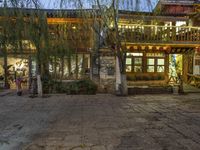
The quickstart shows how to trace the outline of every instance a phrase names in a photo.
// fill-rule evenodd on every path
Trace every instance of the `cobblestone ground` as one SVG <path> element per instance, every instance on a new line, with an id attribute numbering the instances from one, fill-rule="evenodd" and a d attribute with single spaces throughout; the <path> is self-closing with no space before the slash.
<path id="1" fill-rule="evenodd" d="M 54 95 L 47 98 L 30 98 L 26 96 L 19 97 L 10 95 L 8 96 L 0 97 L 0 150 L 200 150 L 200 94 L 189 94 L 187 95 L 140 95 L 125 97 L 118 97 L 111 95 L 74 96 L 59 95 L 59 96 Z"/>

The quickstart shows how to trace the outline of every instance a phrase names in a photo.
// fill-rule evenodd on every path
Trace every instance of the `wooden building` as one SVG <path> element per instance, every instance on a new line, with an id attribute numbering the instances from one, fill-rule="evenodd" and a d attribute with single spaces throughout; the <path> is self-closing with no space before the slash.
<path id="1" fill-rule="evenodd" d="M 46 68 L 53 79 L 66 80 L 76 80 L 84 78 L 89 78 L 90 74 L 91 61 L 91 57 L 90 53 L 95 49 L 96 36 L 91 27 L 93 22 L 90 17 L 86 18 L 79 16 L 82 10 L 45 10 L 8 8 L 6 9 L 1 8 L 0 19 L 0 36 L 2 43 L 0 43 L 0 55 L 1 53 L 0 62 L 1 60 L 0 74 L 2 80 L 5 73 L 8 75 L 9 88 L 15 85 L 14 80 L 17 75 L 23 76 L 24 79 L 28 79 L 24 82 L 28 83 L 31 77 L 35 76 L 36 72 L 40 70 L 41 74 L 47 74 L 43 72 Z M 42 65 L 37 66 L 35 61 L 40 61 Z M 86 11 L 89 13 L 90 9 Z"/>
<path id="2" fill-rule="evenodd" d="M 141 16 L 137 17 L 137 13 L 132 12 L 120 13 L 120 31 L 124 38 L 125 36 L 123 43 L 127 50 L 126 68 L 128 84 L 131 86 L 142 85 L 148 86 L 157 85 L 166 85 L 171 83 L 176 84 L 178 78 L 178 74 L 182 75 L 185 82 L 189 79 L 188 74 L 200 74 L 200 72 L 196 69 L 200 66 L 194 62 L 197 54 L 200 47 L 200 27 L 196 26 L 196 22 L 192 21 L 191 16 L 195 11 L 196 2 L 192 0 L 191 1 L 177 0 L 161 0 L 156 7 L 152 13 L 141 13 Z"/>
<path id="3" fill-rule="evenodd" d="M 200 75 L 199 64 L 200 35 L 199 16 L 199 4 L 194 0 L 160 0 L 153 12 L 136 12 L 119 10 L 119 31 L 123 48 L 126 50 L 126 70 L 128 85 L 138 86 L 167 85 L 171 83 L 175 84 L 180 73 L 183 78 L 186 83 L 192 75 Z M 0 22 L 2 22 L 6 19 L 11 20 L 16 23 L 20 19 L 24 20 L 23 29 L 24 35 L 22 39 L 22 51 L 18 50 L 13 50 L 11 46 L 7 46 L 6 59 L 2 57 L 0 61 L 9 66 L 9 57 L 18 58 L 18 61 L 24 60 L 24 66 L 27 66 L 26 76 L 34 76 L 37 70 L 35 62 L 36 54 L 39 50 L 37 45 L 31 37 L 33 34 L 39 41 L 39 45 L 40 51 L 44 52 L 43 55 L 49 55 L 49 59 L 47 65 L 50 73 L 54 78 L 62 80 L 72 80 L 95 76 L 100 78 L 105 76 L 115 84 L 116 74 L 109 70 L 101 76 L 101 67 L 103 66 L 99 60 L 101 50 L 106 48 L 101 45 L 100 37 L 94 30 L 103 30 L 100 22 L 102 16 L 98 15 L 95 19 L 91 16 L 92 12 L 97 10 L 84 10 L 84 16 L 82 15 L 83 10 L 38 10 L 26 9 L 18 10 L 21 14 L 22 18 L 17 18 L 16 13 L 14 9 L 9 9 L 9 16 L 0 16 Z M 29 25 L 29 21 L 35 21 L 35 25 L 37 26 L 37 30 L 30 34 L 26 34 L 26 29 Z M 17 66 L 12 63 L 13 67 L 8 69 L 14 74 Z M 111 62 L 112 66 L 117 63 L 107 57 L 105 62 Z M 47 25 L 45 27 L 39 26 L 39 20 Z M 0 29 L 1 34 L 6 33 L 0 23 Z M 35 16 L 35 20 L 31 20 L 31 16 Z M 5 53 L 2 46 L 1 53 Z M 48 42 L 45 34 L 47 31 Z M 39 15 L 42 14 L 42 18 L 38 18 Z M 106 66 L 105 69 L 111 69 Z M 15 32 L 14 28 L 10 28 Z M 109 51 L 110 48 L 105 49 Z M 4 73 L 6 72 L 4 67 Z"/>

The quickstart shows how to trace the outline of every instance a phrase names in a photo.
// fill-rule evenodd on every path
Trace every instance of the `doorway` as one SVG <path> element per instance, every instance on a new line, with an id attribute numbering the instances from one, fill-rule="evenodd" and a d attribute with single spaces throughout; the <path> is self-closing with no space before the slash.
<path id="1" fill-rule="evenodd" d="M 180 82 L 180 78 L 183 74 L 183 55 L 181 54 L 170 54 L 169 57 L 169 83 L 174 84 L 176 84 Z"/>
<path id="2" fill-rule="evenodd" d="M 22 87 L 23 89 L 27 89 L 28 87 L 28 78 L 29 72 L 28 59 L 26 57 L 22 56 L 9 56 L 7 60 L 8 64 L 7 67 L 8 71 L 7 75 L 8 79 L 8 83 L 10 87 L 10 89 L 16 89 L 16 85 L 15 82 L 16 78 L 22 78 Z"/>

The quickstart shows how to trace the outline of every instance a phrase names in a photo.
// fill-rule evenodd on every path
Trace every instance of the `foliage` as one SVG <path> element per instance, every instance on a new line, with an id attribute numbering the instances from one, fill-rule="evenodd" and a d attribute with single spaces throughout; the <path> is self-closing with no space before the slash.
<path id="1" fill-rule="evenodd" d="M 46 93 L 64 93 L 72 95 L 75 94 L 95 94 L 97 91 L 97 86 L 93 81 L 89 80 L 81 80 L 75 81 L 63 82 L 51 80 L 48 80 L 47 78 L 42 80 L 43 86 L 43 92 Z"/>
<path id="2" fill-rule="evenodd" d="M 3 15 L 6 19 L 2 22 L 3 26 L 3 31 L 0 38 L 2 37 L 3 41 L 1 44 L 5 51 L 4 54 L 7 55 L 6 49 L 10 43 L 16 53 L 25 51 L 24 44 L 24 39 L 26 39 L 35 49 L 34 53 L 36 57 L 37 63 L 37 74 L 42 76 L 49 74 L 49 70 L 48 65 L 51 57 L 58 57 L 62 60 L 66 56 L 70 56 L 76 52 L 77 52 L 78 46 L 82 48 L 94 48 L 94 51 L 91 51 L 98 55 L 98 50 L 100 47 L 100 38 L 106 38 L 101 35 L 102 30 L 112 31 L 110 35 L 109 34 L 109 39 L 112 39 L 108 44 L 118 58 L 119 60 L 119 64 L 120 72 L 124 74 L 125 73 L 125 69 L 126 49 L 122 48 L 121 41 L 121 37 L 119 31 L 119 17 L 118 13 L 119 7 L 119 0 L 107 0 L 103 1 L 99 0 L 91 0 L 98 8 L 91 11 L 90 12 L 82 7 L 84 6 L 83 1 L 79 0 L 76 1 L 72 0 L 61 0 L 60 4 L 61 8 L 66 4 L 73 3 L 75 7 L 81 10 L 75 13 L 75 17 L 79 19 L 81 23 L 66 23 L 55 25 L 48 26 L 47 19 L 47 14 L 43 11 L 39 9 L 39 5 L 38 0 L 32 0 L 28 1 L 24 0 L 17 1 L 9 0 L 5 0 L 5 2 L 9 2 L 13 8 L 24 8 L 24 6 L 29 6 L 28 2 L 33 4 L 34 9 L 27 15 L 23 9 L 16 9 L 12 12 L 8 9 L 6 3 L 4 6 L 5 10 Z M 48 81 L 43 81 L 47 86 L 51 82 L 50 78 Z M 90 45 L 91 37 L 93 41 L 98 42 Z M 136 0 L 136 8 L 141 0 Z M 57 16 L 62 17 L 63 13 L 58 13 Z M 122 3 L 126 2 L 126 0 L 121 0 Z M 7 19 L 13 17 L 13 15 L 15 19 Z M 73 87 L 75 92 L 77 89 Z M 93 45 L 99 45 L 96 47 Z"/>
<path id="3" fill-rule="evenodd" d="M 160 80 L 164 80 L 165 79 L 164 75 L 158 74 L 152 75 L 148 74 L 150 75 L 127 75 L 127 80 L 130 81 L 155 81 L 158 80 L 156 81 Z"/>
<path id="4" fill-rule="evenodd" d="M 43 93 L 50 93 L 51 89 L 52 85 L 53 87 L 53 82 L 48 76 L 44 76 L 41 78 L 43 90 Z"/>
<path id="5" fill-rule="evenodd" d="M 40 75 L 44 78 L 44 76 L 49 75 L 49 64 L 52 59 L 58 59 L 64 62 L 64 57 L 71 58 L 77 50 L 78 47 L 84 47 L 90 44 L 87 34 L 89 30 L 88 25 L 84 26 L 83 27 L 83 23 L 79 24 L 77 23 L 49 24 L 47 22 L 47 13 L 44 11 L 37 8 L 39 8 L 37 0 L 34 0 L 35 4 L 34 3 L 35 9 L 29 9 L 28 11 L 21 6 L 18 1 L 14 1 L 8 0 L 10 6 L 15 8 L 10 9 L 6 4 L 0 10 L 0 14 L 3 16 L 0 20 L 0 52 L 4 58 L 7 58 L 8 54 L 13 53 L 17 55 L 20 54 L 27 53 L 36 58 L 36 74 Z M 61 68 L 62 76 L 56 76 L 56 70 L 54 70 L 54 76 L 51 76 L 55 79 L 62 79 L 64 69 L 62 64 Z M 56 12 L 61 18 L 63 14 Z M 24 7 L 25 1 L 21 0 Z M 56 67 L 56 60 L 54 65 Z"/>

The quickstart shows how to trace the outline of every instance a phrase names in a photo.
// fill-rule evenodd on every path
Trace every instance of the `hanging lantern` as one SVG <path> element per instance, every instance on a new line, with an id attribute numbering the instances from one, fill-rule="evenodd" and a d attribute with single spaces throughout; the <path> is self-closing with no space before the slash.
<path id="1" fill-rule="evenodd" d="M 149 47 L 147 46 L 145 46 L 145 50 L 148 51 L 149 49 Z"/>
<path id="2" fill-rule="evenodd" d="M 165 49 L 162 47 L 160 47 L 159 50 L 162 51 Z"/>
<path id="3" fill-rule="evenodd" d="M 171 47 L 169 45 L 166 49 L 166 52 L 169 53 L 171 52 Z"/>
<path id="4" fill-rule="evenodd" d="M 196 52 L 199 53 L 200 53 L 200 47 L 197 47 Z"/>
<path id="5" fill-rule="evenodd" d="M 134 51 L 134 47 L 132 45 L 129 49 L 130 51 Z"/>
<path id="6" fill-rule="evenodd" d="M 154 46 L 153 45 L 152 50 L 156 50 L 156 46 Z"/>
<path id="7" fill-rule="evenodd" d="M 137 46 L 137 48 L 139 51 L 143 48 L 141 46 Z"/>

